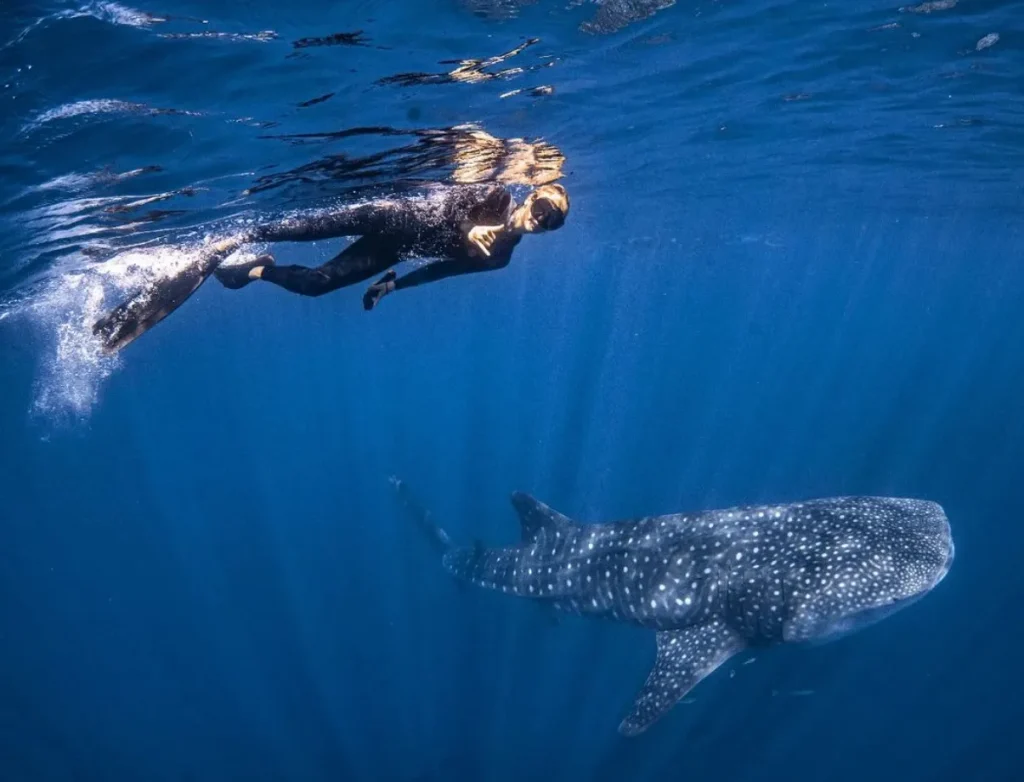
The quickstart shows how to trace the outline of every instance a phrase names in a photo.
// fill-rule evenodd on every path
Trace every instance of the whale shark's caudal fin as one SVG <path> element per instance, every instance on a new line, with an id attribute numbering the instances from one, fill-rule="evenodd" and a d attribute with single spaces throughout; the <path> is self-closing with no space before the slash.
<path id="1" fill-rule="evenodd" d="M 642 732 L 663 715 L 705 677 L 743 648 L 743 641 L 720 620 L 712 620 L 707 623 L 679 630 L 657 632 L 657 657 L 653 668 L 630 713 L 619 726 L 620 734 L 634 736 Z"/>
<path id="2" fill-rule="evenodd" d="M 511 496 L 511 501 L 520 518 L 522 533 L 523 542 L 531 541 L 544 528 L 566 528 L 572 526 L 572 520 L 547 506 L 526 493 L 520 492 L 514 492 Z"/>
<path id="3" fill-rule="evenodd" d="M 404 481 L 394 476 L 390 476 L 389 481 L 394 488 L 399 499 L 408 513 L 437 553 L 443 554 L 451 548 L 451 542 L 445 530 L 437 524 L 431 512 L 420 504 L 418 500 L 412 495 Z"/>

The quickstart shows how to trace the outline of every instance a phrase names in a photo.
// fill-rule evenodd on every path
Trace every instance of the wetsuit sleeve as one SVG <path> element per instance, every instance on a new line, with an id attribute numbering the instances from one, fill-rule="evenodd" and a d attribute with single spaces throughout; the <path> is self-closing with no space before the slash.
<path id="1" fill-rule="evenodd" d="M 513 251 L 520 241 L 521 235 L 498 235 L 498 237 L 491 249 L 491 255 L 487 257 L 462 257 L 436 261 L 413 271 L 395 281 L 395 290 L 416 286 L 453 276 L 502 269 L 510 263 Z"/>
<path id="2" fill-rule="evenodd" d="M 482 263 L 478 260 L 465 260 L 460 259 L 434 262 L 419 268 L 395 280 L 395 289 L 399 290 L 450 277 L 460 275 L 493 270 L 506 264 L 499 266 Z"/>

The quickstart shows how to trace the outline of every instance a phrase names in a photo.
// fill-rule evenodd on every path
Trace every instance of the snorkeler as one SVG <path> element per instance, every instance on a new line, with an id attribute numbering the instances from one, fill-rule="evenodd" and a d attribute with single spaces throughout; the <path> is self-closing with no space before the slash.
<path id="1" fill-rule="evenodd" d="M 507 188 L 500 184 L 439 186 L 424 196 L 403 196 L 304 214 L 259 226 L 213 244 L 198 260 L 173 279 L 162 281 L 111 311 L 94 325 L 93 332 L 101 337 L 106 351 L 117 351 L 154 326 L 187 299 L 213 272 L 226 288 L 239 289 L 258 279 L 305 296 L 317 296 L 385 274 L 368 288 L 363 298 L 364 309 L 371 310 L 384 296 L 393 292 L 457 275 L 504 268 L 510 262 L 512 253 L 524 234 L 559 229 L 569 212 L 569 197 L 562 185 L 548 184 L 532 190 L 521 205 L 516 204 Z M 296 265 L 278 266 L 269 254 L 240 265 L 222 266 L 222 261 L 241 246 L 255 242 L 312 241 L 350 236 L 360 237 L 331 260 L 316 268 Z M 399 278 L 390 267 L 400 261 L 416 257 L 437 259 Z"/>

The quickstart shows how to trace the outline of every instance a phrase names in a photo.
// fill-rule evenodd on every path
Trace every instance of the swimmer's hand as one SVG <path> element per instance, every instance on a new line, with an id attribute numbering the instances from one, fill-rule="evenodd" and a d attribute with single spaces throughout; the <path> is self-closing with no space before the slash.
<path id="1" fill-rule="evenodd" d="M 390 269 L 380 280 L 369 286 L 363 297 L 363 305 L 365 310 L 369 311 L 373 309 L 382 297 L 395 290 L 396 273 Z"/>
<path id="2" fill-rule="evenodd" d="M 467 234 L 467 238 L 471 245 L 479 250 L 484 256 L 489 257 L 491 248 L 495 240 L 504 228 L 502 225 L 496 225 L 490 226 L 482 225 L 472 227 Z"/>

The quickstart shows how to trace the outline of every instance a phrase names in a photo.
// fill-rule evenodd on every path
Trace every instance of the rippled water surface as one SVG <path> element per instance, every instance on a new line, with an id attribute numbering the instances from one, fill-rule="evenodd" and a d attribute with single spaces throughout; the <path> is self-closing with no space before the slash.
<path id="1" fill-rule="evenodd" d="M 4 316 L 25 313 L 50 333 L 49 374 L 36 398 L 44 410 L 87 413 L 109 371 L 74 318 L 90 319 L 166 261 L 125 255 L 125 248 L 192 240 L 271 213 L 355 196 L 368 187 L 390 188 L 397 180 L 500 181 L 524 184 L 565 179 L 581 207 L 576 233 L 601 231 L 607 214 L 618 215 L 623 231 L 600 237 L 603 245 L 652 235 L 692 251 L 699 242 L 762 241 L 800 210 L 862 220 L 864 214 L 937 220 L 968 212 L 986 220 L 1010 221 L 1019 205 L 1020 51 L 1012 23 L 1014 4 L 935 2 L 897 8 L 876 3 L 850 9 L 828 4 L 623 1 L 580 3 L 451 0 L 414 6 L 350 3 L 337 12 L 301 2 L 284 13 L 275 3 L 249 3 L 243 10 L 199 4 L 145 12 L 111 2 L 11 6 L 3 13 L 3 162 L 0 284 L 4 285 Z M 718 209 L 753 210 L 759 219 L 731 236 L 717 221 L 688 216 Z"/>
<path id="2" fill-rule="evenodd" d="M 887 3 L 634 0 L 176 1 L 150 6 L 15 1 L 0 6 L 0 483 L 7 498 L 0 561 L 0 767 L 10 780 L 563 779 L 1013 780 L 1024 774 L 1015 744 L 1024 715 L 1019 665 L 1020 548 L 1024 272 L 1020 268 L 1024 154 L 1024 2 L 975 0 Z M 785 650 L 722 669 L 647 735 L 627 741 L 613 731 L 654 657 L 649 636 L 608 624 L 551 618 L 509 598 L 454 589 L 397 509 L 385 478 L 402 475 L 460 538 L 506 542 L 516 531 L 506 495 L 521 488 L 584 521 L 852 493 L 929 497 L 944 504 L 958 540 L 958 563 L 936 594 L 869 631 L 820 650 Z M 371 197 L 430 181 L 565 185 L 573 200 L 568 222 L 558 233 L 525 239 L 508 269 L 398 294 L 366 314 L 357 288 L 306 300 L 258 285 L 237 293 L 207 284 L 173 316 L 115 358 L 102 355 L 90 325 L 127 294 L 190 263 L 202 242 L 269 217 Z M 338 251 L 333 241 L 274 248 L 284 262 L 318 264 Z"/>

